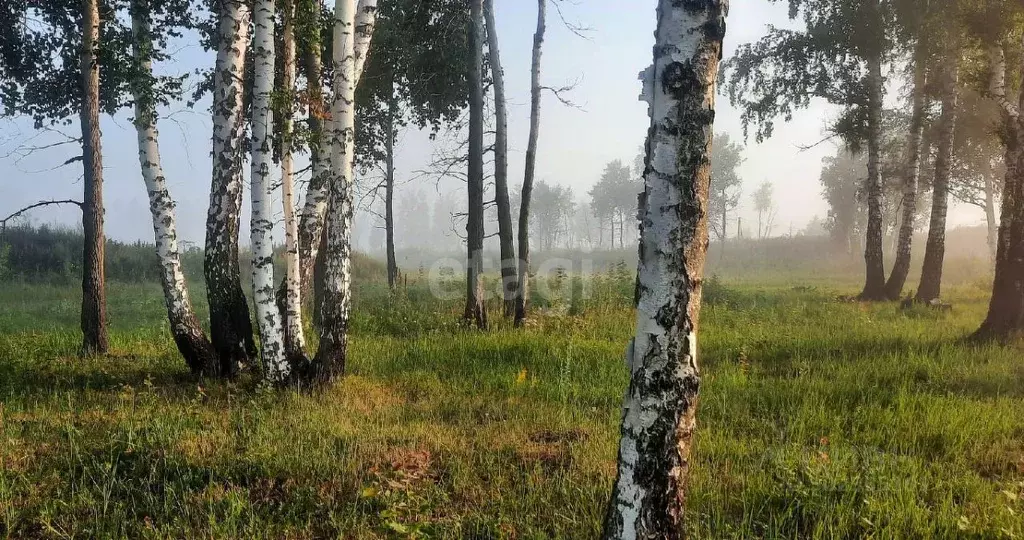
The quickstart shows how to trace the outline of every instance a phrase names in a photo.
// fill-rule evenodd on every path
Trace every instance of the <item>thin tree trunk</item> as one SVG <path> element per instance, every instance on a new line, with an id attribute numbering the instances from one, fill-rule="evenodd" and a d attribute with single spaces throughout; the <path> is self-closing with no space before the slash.
<path id="1" fill-rule="evenodd" d="M 990 252 L 990 262 L 994 264 L 997 256 L 998 238 L 998 229 L 999 227 L 996 215 L 995 200 L 995 184 L 991 168 L 985 178 L 985 209 L 987 230 L 987 242 Z"/>
<path id="2" fill-rule="evenodd" d="M 1002 197 L 996 261 L 992 296 L 987 317 L 973 337 L 978 340 L 992 340 L 1007 341 L 1020 337 L 1024 329 L 1024 143 L 1024 124 L 1020 116 L 1020 109 L 1024 102 L 1024 92 L 1017 106 L 1007 99 L 1005 84 L 1005 55 L 1001 47 L 991 50 L 990 65 L 992 72 L 989 93 L 1002 107 L 1005 126 L 1005 162 L 1007 168 Z"/>
<path id="3" fill-rule="evenodd" d="M 102 153 L 99 120 L 99 74 L 98 53 L 101 25 L 97 0 L 83 0 L 81 70 L 82 107 L 80 117 L 82 134 L 84 181 L 83 227 L 84 233 L 81 326 L 83 339 L 81 351 L 83 355 L 104 354 L 108 351 L 104 258 L 105 250 Z"/>
<path id="4" fill-rule="evenodd" d="M 518 263 L 516 259 L 508 184 L 508 153 L 507 112 L 504 77 L 500 53 L 494 9 L 494 0 L 484 0 L 484 11 L 486 23 L 489 57 L 494 90 L 496 126 L 495 143 L 495 200 L 497 208 L 499 244 L 500 248 L 504 317 L 514 317 L 515 308 Z"/>
<path id="5" fill-rule="evenodd" d="M 175 203 L 167 188 L 161 164 L 155 106 L 151 91 L 153 78 L 151 57 L 153 44 L 149 19 L 150 15 L 149 0 L 132 0 L 131 7 L 134 58 L 140 71 L 137 79 L 133 80 L 132 92 L 135 103 L 135 120 L 142 176 L 149 196 L 157 253 L 161 268 L 161 281 L 171 332 L 178 349 L 192 372 L 198 376 L 206 373 L 217 365 L 216 352 L 204 332 L 191 304 L 185 276 L 182 269 L 176 231 Z"/>
<path id="6" fill-rule="evenodd" d="M 903 189 L 902 214 L 894 266 L 886 286 L 886 296 L 891 300 L 898 300 L 901 296 L 910 269 L 913 238 L 917 208 L 918 187 L 921 168 L 921 150 L 923 135 L 926 104 L 925 88 L 926 84 L 926 69 L 922 43 L 918 43 L 915 64 L 912 112 L 908 144 L 909 156 Z"/>
<path id="7" fill-rule="evenodd" d="M 335 5 L 335 20 L 333 42 L 333 60 L 334 82 L 329 140 L 331 144 L 331 175 L 329 183 L 329 199 L 326 220 L 326 248 L 324 258 L 323 302 L 321 306 L 321 325 L 319 349 L 313 363 L 312 372 L 307 374 L 314 382 L 325 382 L 344 374 L 347 354 L 347 333 L 351 300 L 351 233 L 353 210 L 353 183 L 355 116 L 355 89 L 372 35 L 377 8 L 377 0 L 360 0 L 357 10 L 354 0 L 338 0 Z"/>
<path id="8" fill-rule="evenodd" d="M 546 0 L 538 0 L 538 11 L 537 24 L 534 36 L 531 69 L 531 104 L 530 127 L 525 164 L 525 172 L 522 190 L 518 228 L 518 264 L 515 313 L 514 321 L 515 327 L 520 327 L 524 324 L 529 305 L 529 288 L 530 258 L 529 227 L 530 209 L 536 166 L 536 157 L 539 137 L 541 96 L 540 75 L 542 49 L 546 28 Z"/>
<path id="9" fill-rule="evenodd" d="M 323 265 L 321 248 L 329 202 L 329 184 L 332 177 L 331 166 L 332 141 L 330 136 L 325 136 L 325 130 L 333 133 L 333 119 L 329 113 L 331 106 L 327 104 L 323 96 L 322 80 L 321 33 L 319 24 L 310 24 L 306 34 L 308 47 L 303 56 L 308 81 L 310 108 L 309 123 L 313 137 L 310 143 L 312 158 L 313 174 L 308 186 L 299 226 L 300 248 L 300 261 L 303 289 L 308 290 L 314 280 L 315 268 Z M 359 0 L 354 21 L 356 35 L 354 39 L 354 85 L 358 85 L 370 44 L 375 24 L 377 11 L 377 0 Z M 304 16 L 318 21 L 320 16 L 320 2 L 316 0 L 303 0 Z M 317 295 L 318 286 L 313 285 L 314 322 L 318 322 L 323 299 Z"/>
<path id="10" fill-rule="evenodd" d="M 881 142 L 883 94 L 883 80 L 881 70 L 882 59 L 880 51 L 868 59 L 869 72 L 867 82 L 869 94 L 868 115 L 868 178 L 866 183 L 868 208 L 868 218 L 865 248 L 866 276 L 865 286 L 859 298 L 870 301 L 886 299 L 886 284 L 884 263 L 881 158 Z"/>
<path id="11" fill-rule="evenodd" d="M 725 26 L 726 1 L 686 2 L 659 0 L 654 65 L 644 73 L 644 95 L 651 117 L 645 172 L 645 199 L 638 276 L 639 297 L 635 337 L 627 347 L 626 362 L 632 374 L 625 399 L 618 459 L 618 473 L 604 523 L 603 539 L 682 539 L 684 507 L 700 380 L 697 362 L 697 334 L 708 232 L 707 213 L 716 84 Z"/>
<path id="12" fill-rule="evenodd" d="M 397 286 L 398 274 L 395 246 L 395 226 L 394 203 L 395 176 L 394 153 L 396 112 L 397 106 L 397 98 L 394 94 L 394 84 L 392 80 L 392 87 L 391 98 L 388 105 L 388 114 L 386 147 L 385 212 L 386 250 L 388 282 L 390 290 L 395 290 Z"/>
<path id="13" fill-rule="evenodd" d="M 324 135 L 325 123 L 329 125 L 327 106 L 324 99 L 322 78 L 321 35 L 319 24 L 309 24 L 306 30 L 306 47 L 303 53 L 303 61 L 307 82 L 307 90 L 309 105 L 308 123 L 311 137 L 309 143 L 311 157 L 312 173 L 307 190 L 303 208 L 300 214 L 299 235 L 300 266 L 302 291 L 310 291 L 313 277 L 314 262 L 317 258 L 321 242 L 324 220 L 327 208 L 327 183 L 330 176 L 330 143 Z M 302 0 L 303 17 L 320 17 L 320 0 Z M 314 308 L 314 318 L 318 318 L 318 308 Z M 319 305 L 314 296 L 313 306 Z"/>
<path id="14" fill-rule="evenodd" d="M 940 119 L 940 132 L 935 167 L 935 174 L 933 183 L 932 206 L 928 236 L 920 283 L 914 300 L 918 302 L 928 302 L 940 298 L 945 249 L 945 235 L 948 206 L 948 187 L 952 167 L 959 80 L 959 51 L 957 51 L 947 72 L 942 99 L 942 111 Z"/>
<path id="15" fill-rule="evenodd" d="M 254 10 L 254 85 L 253 92 L 251 196 L 252 201 L 251 228 L 253 298 L 260 333 L 262 367 L 265 378 L 275 383 L 283 382 L 289 371 L 286 359 L 281 313 L 276 304 L 274 294 L 273 243 L 273 214 L 272 151 L 273 113 L 271 106 L 274 81 L 275 57 L 274 29 L 275 25 L 275 0 L 256 0 Z"/>
<path id="16" fill-rule="evenodd" d="M 285 354 L 292 361 L 302 361 L 304 357 L 305 342 L 302 318 L 302 301 L 301 262 L 298 231 L 294 200 L 294 186 L 292 144 L 293 144 L 292 111 L 295 100 L 296 56 L 295 31 L 295 8 L 293 0 L 283 0 L 281 4 L 283 11 L 283 39 L 282 84 L 285 95 L 282 109 L 280 150 L 281 154 L 282 200 L 285 230 L 286 258 L 286 273 L 284 283 L 285 288 L 284 333 Z"/>
<path id="17" fill-rule="evenodd" d="M 483 49 L 484 31 L 483 0 L 470 0 L 471 17 L 470 48 L 468 71 L 470 122 L 469 131 L 468 180 L 467 260 L 467 291 L 464 318 L 467 322 L 475 323 L 478 328 L 483 329 L 487 328 L 487 317 L 482 276 L 483 268 L 482 252 L 484 235 L 483 196 L 484 185 L 483 172 Z"/>
<path id="18" fill-rule="evenodd" d="M 221 360 L 215 374 L 225 376 L 232 374 L 239 363 L 246 363 L 256 352 L 249 309 L 241 285 L 238 258 L 238 242 L 245 141 L 244 90 L 243 80 L 246 52 L 248 48 L 250 11 L 246 2 L 239 0 L 226 0 L 219 5 L 217 42 L 218 52 L 214 77 L 213 104 L 213 168 L 210 203 L 207 221 L 204 267 L 210 313 L 211 338 Z"/>

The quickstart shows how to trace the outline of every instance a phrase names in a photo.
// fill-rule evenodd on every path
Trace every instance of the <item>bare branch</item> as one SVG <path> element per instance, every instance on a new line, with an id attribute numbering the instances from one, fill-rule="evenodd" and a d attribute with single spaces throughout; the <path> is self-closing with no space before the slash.
<path id="1" fill-rule="evenodd" d="M 588 33 L 593 32 L 593 28 L 577 23 L 572 23 L 568 21 L 562 9 L 562 3 L 568 3 L 572 5 L 579 5 L 579 2 L 569 2 L 566 0 L 552 0 L 551 2 L 555 9 L 562 23 L 567 29 L 578 37 L 592 42 L 592 40 Z"/>
<path id="2" fill-rule="evenodd" d="M 580 78 L 570 83 L 559 87 L 541 86 L 540 89 L 545 90 L 551 93 L 565 106 L 586 112 L 585 108 L 564 96 L 563 94 L 568 93 L 576 89 L 580 82 Z"/>
<path id="3" fill-rule="evenodd" d="M 23 215 L 27 212 L 33 209 L 46 206 L 54 205 L 73 204 L 77 206 L 81 209 L 84 206 L 82 202 L 74 200 L 47 200 L 35 203 L 22 208 L 2 219 L 0 219 L 0 237 L 4 234 L 6 230 L 7 223 Z"/>

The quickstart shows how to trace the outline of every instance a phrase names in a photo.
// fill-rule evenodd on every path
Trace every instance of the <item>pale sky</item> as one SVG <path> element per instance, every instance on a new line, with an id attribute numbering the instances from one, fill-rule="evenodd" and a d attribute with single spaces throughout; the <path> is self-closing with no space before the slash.
<path id="1" fill-rule="evenodd" d="M 656 0 L 578 0 L 565 3 L 565 17 L 592 29 L 587 40 L 576 36 L 563 26 L 556 11 L 550 7 L 542 68 L 542 84 L 555 87 L 579 81 L 570 98 L 585 110 L 565 107 L 549 94 L 543 99 L 537 179 L 569 186 L 581 196 L 596 182 L 607 162 L 619 158 L 630 164 L 644 138 L 649 123 L 645 105 L 637 100 L 641 87 L 636 75 L 651 62 Z M 836 110 L 820 102 L 807 110 L 797 112 L 792 123 L 777 122 L 774 138 L 759 145 L 749 140 L 741 173 L 744 182 L 743 213 L 749 217 L 750 195 L 763 180 L 774 182 L 779 215 L 775 235 L 801 229 L 812 217 L 828 214 L 818 179 L 822 158 L 835 150 L 827 144 L 802 152 L 799 147 L 817 142 Z M 180 238 L 202 245 L 208 200 L 211 165 L 208 102 L 189 112 L 182 104 L 172 109 L 174 121 L 162 120 L 160 144 L 169 188 L 177 200 Z M 107 233 L 110 238 L 129 241 L 153 239 L 147 196 L 140 174 L 134 130 L 126 113 L 102 120 Z M 42 199 L 81 198 L 80 164 L 40 173 L 78 152 L 70 148 L 51 149 L 20 161 L 8 153 L 33 133 L 30 121 L 0 119 L 0 216 Z M 536 13 L 536 2 L 525 0 L 495 0 L 506 79 L 510 120 L 510 184 L 521 184 L 528 127 L 530 58 Z M 788 25 L 785 4 L 772 4 L 765 0 L 733 0 L 726 39 L 726 57 L 740 44 L 759 39 L 769 24 Z M 397 168 L 400 181 L 426 166 L 433 148 L 425 135 L 407 131 L 398 146 Z M 182 73 L 213 64 L 214 56 L 192 43 L 174 53 L 174 63 L 157 67 L 163 72 Z M 720 95 L 715 129 L 742 141 L 739 113 Z M 41 209 L 31 214 L 34 223 L 79 224 L 81 215 L 75 207 Z M 950 215 L 950 225 L 981 223 L 981 212 L 960 208 Z M 432 193 L 433 181 L 399 187 Z M 45 133 L 30 144 L 43 145 L 56 139 Z M 243 213 L 243 239 L 247 237 L 248 206 Z M 63 131 L 78 136 L 77 119 Z M 274 241 L 284 242 L 279 231 Z"/>

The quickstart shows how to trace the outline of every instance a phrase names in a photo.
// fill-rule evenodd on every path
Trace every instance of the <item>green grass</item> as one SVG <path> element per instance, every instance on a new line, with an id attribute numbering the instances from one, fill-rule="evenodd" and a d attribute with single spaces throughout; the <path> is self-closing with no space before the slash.
<path id="1" fill-rule="evenodd" d="M 465 330 L 455 324 L 458 302 L 433 301 L 417 288 L 393 298 L 366 284 L 357 297 L 348 377 L 331 388 L 312 394 L 262 389 L 244 376 L 231 384 L 192 380 L 170 341 L 157 286 L 110 284 L 111 354 L 106 358 L 78 359 L 77 296 L 74 287 L 4 285 L 0 294 L 0 537 L 456 538 L 591 538 L 597 535 L 614 474 L 620 403 L 627 379 L 621 355 L 632 326 L 629 278 L 607 278 L 597 286 L 592 300 L 554 303 L 523 332 L 499 322 L 489 334 Z M 697 538 L 1012 538 L 1024 534 L 1024 366 L 1020 349 L 966 346 L 961 339 L 979 324 L 988 301 L 983 286 L 964 286 L 951 292 L 952 313 L 837 302 L 838 290 L 745 284 L 732 288 L 717 282 L 709 289 L 701 326 L 704 377 L 687 521 Z"/>

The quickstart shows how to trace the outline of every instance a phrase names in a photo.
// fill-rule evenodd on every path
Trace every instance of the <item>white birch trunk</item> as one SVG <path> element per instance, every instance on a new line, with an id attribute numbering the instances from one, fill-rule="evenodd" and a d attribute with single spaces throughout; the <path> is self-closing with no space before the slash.
<path id="1" fill-rule="evenodd" d="M 254 11 L 254 21 L 255 31 L 253 45 L 254 61 L 254 86 L 253 91 L 251 197 L 252 201 L 251 234 L 253 293 L 256 313 L 261 340 L 262 367 L 265 375 L 271 382 L 280 383 L 289 373 L 285 355 L 280 314 L 274 298 L 272 180 L 272 130 L 273 114 L 271 108 L 271 99 L 273 90 L 275 53 L 274 32 L 275 21 L 274 0 L 256 0 Z"/>
<path id="2" fill-rule="evenodd" d="M 303 230 L 303 236 L 314 240 L 309 243 L 309 260 L 306 264 L 313 264 L 317 256 L 320 242 L 316 240 L 320 238 L 324 229 L 329 197 L 329 185 L 331 176 L 333 143 L 330 133 L 334 132 L 333 122 L 334 118 L 333 113 L 330 119 L 325 120 L 324 125 L 325 136 L 321 136 L 321 144 L 312 151 L 319 155 L 313 162 L 313 177 L 306 194 L 301 223 Z M 355 30 L 354 43 L 353 87 L 358 86 L 369 50 L 376 21 L 378 0 L 360 0 L 355 10 L 354 26 Z M 334 34 L 337 35 L 337 20 Z"/>
<path id="3" fill-rule="evenodd" d="M 347 343 L 347 326 L 351 300 L 349 292 L 351 275 L 350 231 L 353 208 L 352 185 L 355 108 L 355 0 L 337 0 L 335 6 L 335 20 L 333 46 L 334 94 L 332 98 L 331 118 L 326 139 L 331 146 L 330 160 L 331 171 L 327 188 L 329 192 L 328 214 L 326 218 L 326 251 L 324 255 L 325 269 L 320 344 L 311 375 L 316 381 L 325 381 L 344 373 Z"/>
<path id="4" fill-rule="evenodd" d="M 216 60 L 212 109 L 213 130 L 212 135 L 213 169 L 207 224 L 204 267 L 210 311 L 211 336 L 221 359 L 220 374 L 229 374 L 238 362 L 246 362 L 255 351 L 249 309 L 241 286 L 238 265 L 238 233 L 242 195 L 242 168 L 244 160 L 244 77 L 251 13 L 247 2 L 239 0 L 225 0 L 219 4 Z"/>
<path id="5" fill-rule="evenodd" d="M 625 355 L 632 376 L 625 398 L 619 455 L 618 474 L 605 520 L 603 539 L 674 539 L 682 537 L 682 519 L 700 379 L 697 362 L 697 331 L 707 239 L 707 206 L 710 176 L 710 150 L 713 131 L 715 94 L 728 2 L 724 0 L 697 2 L 659 1 L 654 64 L 642 76 L 651 122 L 647 145 L 644 194 L 641 199 L 641 238 L 637 288 L 638 296 L 636 334 Z"/>
<path id="6" fill-rule="evenodd" d="M 180 258 L 176 230 L 175 203 L 168 190 L 161 164 L 155 106 L 152 94 L 152 37 L 149 19 L 149 0 L 133 0 L 131 7 L 133 38 L 133 51 L 139 72 L 132 85 L 132 93 L 135 104 L 135 121 L 141 170 L 150 202 L 157 254 L 161 268 L 161 283 L 172 334 L 177 346 L 193 373 L 202 374 L 214 365 L 216 355 L 202 328 L 191 304 Z"/>
<path id="7" fill-rule="evenodd" d="M 305 343 L 302 321 L 302 312 L 299 240 L 294 201 L 294 189 L 292 143 L 292 104 L 294 100 L 296 69 L 296 54 L 294 30 L 294 3 L 290 0 L 285 0 L 282 4 L 284 10 L 283 47 L 283 70 L 282 83 L 285 96 L 284 105 L 287 109 L 281 119 L 281 146 L 282 198 L 285 226 L 286 251 L 285 302 L 285 339 L 286 351 L 289 356 L 303 354 Z"/>

